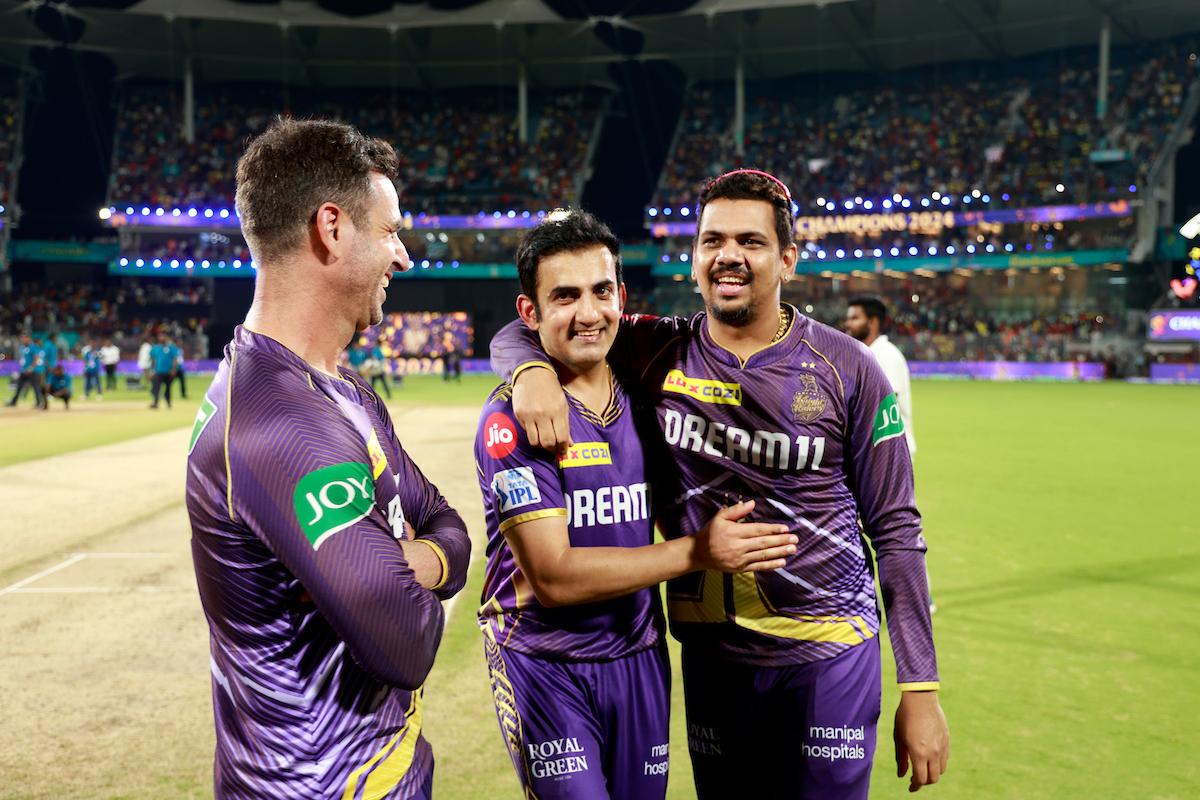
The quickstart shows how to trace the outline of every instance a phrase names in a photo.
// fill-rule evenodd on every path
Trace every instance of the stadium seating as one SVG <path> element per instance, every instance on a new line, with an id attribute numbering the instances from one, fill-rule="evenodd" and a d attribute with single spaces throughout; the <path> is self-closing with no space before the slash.
<path id="1" fill-rule="evenodd" d="M 519 144 L 513 97 L 494 91 L 443 93 L 437 98 L 364 91 L 329 95 L 296 91 L 284 96 L 278 87 L 241 86 L 201 87 L 196 90 L 194 145 L 182 138 L 182 100 L 177 86 L 146 84 L 129 87 L 118 116 L 114 163 L 109 192 L 110 203 L 132 203 L 166 207 L 233 207 L 234 169 L 246 139 L 265 128 L 278 113 L 333 118 L 351 122 L 368 134 L 390 140 L 400 156 L 401 205 L 410 212 L 475 214 L 482 211 L 540 209 L 576 200 L 588 146 L 603 95 L 591 90 L 530 96 L 529 144 Z"/>
<path id="2" fill-rule="evenodd" d="M 0 351 L 14 354 L 18 335 L 22 332 L 50 335 L 56 340 L 62 357 L 78 357 L 89 337 L 112 338 L 127 359 L 134 357 L 142 340 L 157 330 L 166 330 L 180 343 L 188 357 L 208 355 L 205 330 L 212 306 L 209 288 L 202 283 L 170 284 L 127 279 L 118 284 L 104 285 L 95 283 L 43 285 L 36 283 L 20 284 L 10 293 L 0 294 Z"/>
<path id="3" fill-rule="evenodd" d="M 1039 298 L 1025 297 L 1005 308 L 986 304 L 969 292 L 967 282 L 953 283 L 945 278 L 914 280 L 894 279 L 883 281 L 863 293 L 881 297 L 890 309 L 888 333 L 910 360 L 941 361 L 1069 361 L 1077 351 L 1095 351 L 1098 358 L 1109 348 L 1098 346 L 1098 338 L 1126 332 L 1141 324 L 1140 319 L 1128 320 L 1124 312 L 1104 306 L 1101 300 L 1089 298 L 1079 303 L 1060 303 L 1061 310 L 1048 311 L 1037 308 Z M 846 301 L 855 291 L 814 276 L 789 284 L 783 298 L 816 320 L 840 328 L 846 312 Z M 649 313 L 688 315 L 702 309 L 702 302 L 691 283 L 684 281 L 659 284 L 650 295 Z"/>
<path id="4" fill-rule="evenodd" d="M 999 64 L 978 64 L 916 69 L 883 79 L 838 76 L 747 83 L 745 157 L 737 158 L 733 138 L 733 89 L 729 83 L 696 85 L 687 96 L 672 155 L 666 161 L 653 207 L 693 206 L 701 180 L 743 164 L 769 169 L 788 182 L 798 203 L 807 211 L 824 203 L 874 201 L 874 207 L 895 194 L 919 199 L 937 192 L 951 197 L 955 209 L 974 188 L 990 194 L 989 207 L 1039 205 L 1127 198 L 1145 175 L 1165 132 L 1178 114 L 1188 84 L 1200 74 L 1188 59 L 1195 42 L 1177 40 L 1138 48 L 1113 48 L 1109 112 L 1103 123 L 1096 116 L 1096 54 L 1093 48 Z M 1089 158 L 1096 151 L 1124 151 L 1124 159 L 1100 163 Z"/>
<path id="5" fill-rule="evenodd" d="M 9 195 L 12 178 L 10 173 L 15 155 L 14 151 L 17 131 L 18 105 L 18 96 L 15 85 L 10 78 L 0 75 L 0 205 L 8 206 L 12 203 Z"/>

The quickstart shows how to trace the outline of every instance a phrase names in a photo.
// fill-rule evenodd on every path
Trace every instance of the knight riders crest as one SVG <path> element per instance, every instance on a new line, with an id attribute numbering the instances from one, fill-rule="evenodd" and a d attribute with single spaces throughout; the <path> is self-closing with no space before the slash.
<path id="1" fill-rule="evenodd" d="M 807 373 L 800 373 L 801 389 L 794 394 L 790 408 L 796 422 L 810 423 L 817 419 L 825 410 L 827 403 L 827 398 L 816 382 L 814 375 Z"/>

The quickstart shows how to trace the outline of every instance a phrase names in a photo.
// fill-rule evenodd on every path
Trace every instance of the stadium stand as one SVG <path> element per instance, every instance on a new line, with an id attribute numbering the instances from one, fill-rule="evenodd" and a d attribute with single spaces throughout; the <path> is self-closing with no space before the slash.
<path id="1" fill-rule="evenodd" d="M 352 122 L 367 134 L 391 141 L 400 156 L 401 204 L 407 211 L 437 214 L 472 214 L 483 211 L 541 209 L 577 200 L 585 170 L 585 156 L 604 96 L 594 89 L 531 96 L 530 143 L 519 144 L 513 99 L 503 92 L 480 90 L 444 93 L 436 97 L 405 93 L 402 106 L 394 94 L 372 91 L 340 93 L 335 98 L 318 93 L 251 85 L 199 87 L 195 99 L 195 143 L 184 141 L 179 88 L 169 84 L 139 84 L 128 87 L 119 112 L 109 199 L 114 204 L 133 203 L 167 207 L 233 207 L 235 165 L 246 139 L 265 128 L 277 114 L 334 118 Z"/>
<path id="2" fill-rule="evenodd" d="M 1103 122 L 1097 118 L 1095 51 L 1084 49 L 996 64 L 945 65 L 915 69 L 885 78 L 836 75 L 747 83 L 745 156 L 737 157 L 732 132 L 734 93 L 730 83 L 697 83 L 686 99 L 673 150 L 662 173 L 653 207 L 690 206 L 695 200 L 698 180 L 743 165 L 759 166 L 783 177 L 801 205 L 871 201 L 876 204 L 895 195 L 923 198 L 936 191 L 951 197 L 950 208 L 962 205 L 961 196 L 977 188 L 989 193 L 992 207 L 1109 200 L 1134 193 L 1183 101 L 1186 87 L 1196 76 L 1194 36 L 1140 47 L 1114 48 L 1110 108 Z"/>
<path id="3" fill-rule="evenodd" d="M 11 172 L 15 155 L 14 150 L 17 137 L 18 113 L 18 95 L 13 77 L 0 72 L 0 206 L 7 206 L 11 205 L 10 189 L 12 178 Z"/>
<path id="4" fill-rule="evenodd" d="M 11 292 L 0 295 L 0 349 L 9 354 L 15 352 L 17 338 L 22 331 L 51 336 L 64 358 L 77 358 L 91 337 L 112 338 L 126 358 L 134 357 L 144 337 L 164 329 L 178 342 L 188 358 L 206 357 L 208 346 L 205 331 L 212 306 L 210 289 L 202 283 L 172 284 L 127 279 L 115 284 L 87 283 L 46 284 L 35 282 L 22 283 Z"/>

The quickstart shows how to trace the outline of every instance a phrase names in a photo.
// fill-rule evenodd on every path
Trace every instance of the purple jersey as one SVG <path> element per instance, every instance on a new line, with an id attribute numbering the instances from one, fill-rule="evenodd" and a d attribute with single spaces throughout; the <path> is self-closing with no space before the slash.
<path id="1" fill-rule="evenodd" d="M 442 634 L 443 614 L 439 599 L 453 595 L 464 585 L 470 545 L 463 522 L 402 449 L 381 400 L 347 371 L 341 379 L 322 375 L 277 341 L 239 327 L 198 413 L 188 450 L 187 503 L 193 533 L 192 548 L 201 602 L 209 624 L 216 741 L 215 788 L 217 798 L 332 797 L 407 798 L 420 795 L 432 771 L 432 752 L 422 736 L 422 687 Z M 433 592 L 419 586 L 396 540 L 404 536 L 406 520 L 443 561 L 443 584 Z"/>
<path id="2" fill-rule="evenodd" d="M 674 634 L 684 642 L 709 643 L 734 662 L 781 667 L 828 658 L 875 638 L 880 627 L 872 571 L 859 530 L 868 536 L 878 557 L 880 581 L 902 688 L 935 688 L 938 680 L 924 568 L 925 545 L 913 496 L 912 469 L 893 390 L 869 350 L 856 340 L 801 315 L 793 308 L 793 321 L 781 340 L 742 360 L 711 340 L 704 313 L 690 318 L 627 317 L 609 358 L 637 383 L 645 405 L 654 409 L 660 431 L 654 469 L 657 510 L 664 532 L 686 535 L 700 529 L 720 508 L 745 499 L 755 499 L 754 521 L 786 524 L 801 541 L 784 569 L 728 576 L 714 571 L 690 574 L 669 583 L 668 608 Z M 507 326 L 492 343 L 494 365 L 501 374 L 545 358 L 536 339 L 517 324 Z"/>
<path id="3" fill-rule="evenodd" d="M 505 531 L 523 522 L 554 516 L 566 519 L 571 546 L 641 546 L 653 543 L 653 525 L 642 444 L 625 394 L 614 380 L 612 404 L 599 416 L 570 397 L 570 430 L 575 446 L 561 458 L 529 443 L 511 411 L 511 389 L 507 384 L 495 390 L 482 410 L 475 450 L 488 534 L 487 565 L 479 620 L 501 646 L 551 660 L 582 661 L 611 660 L 643 650 L 658 643 L 662 623 L 657 592 L 648 588 L 602 602 L 552 608 L 540 605 L 505 540 Z"/>

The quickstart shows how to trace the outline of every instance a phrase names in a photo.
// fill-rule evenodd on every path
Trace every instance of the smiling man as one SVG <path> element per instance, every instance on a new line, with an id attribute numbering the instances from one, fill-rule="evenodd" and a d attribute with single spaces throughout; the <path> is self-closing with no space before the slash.
<path id="1" fill-rule="evenodd" d="M 692 764 L 699 798 L 867 798 L 880 706 L 879 614 L 871 560 L 861 532 L 874 548 L 902 695 L 894 726 L 898 774 L 912 770 L 911 790 L 936 782 L 947 766 L 949 734 L 937 697 L 938 677 L 924 571 L 925 545 L 913 496 L 911 464 L 893 391 L 867 348 L 780 302 L 781 284 L 791 279 L 796 263 L 791 195 L 777 178 L 755 170 L 738 170 L 711 180 L 700 195 L 692 264 L 707 311 L 689 319 L 632 318 L 625 320 L 608 359 L 652 411 L 664 457 L 652 480 L 666 536 L 688 536 L 718 509 L 753 499 L 755 521 L 787 525 L 801 543 L 781 569 L 737 574 L 699 571 L 669 582 L 668 609 L 673 633 L 683 644 L 683 672 Z M 535 338 L 511 324 L 492 341 L 493 366 L 502 374 L 516 370 L 514 412 L 535 444 L 554 448 L 577 435 L 565 425 L 564 401 L 549 370 L 535 368 L 543 358 Z"/>
<path id="2" fill-rule="evenodd" d="M 244 233 L 257 265 L 254 301 L 243 325 L 238 327 L 194 423 L 188 456 L 187 501 L 201 604 L 209 624 L 214 715 L 217 729 L 214 777 L 216 798 L 430 798 L 434 757 L 422 731 L 422 688 L 440 641 L 444 623 L 441 602 L 463 588 L 471 548 L 464 523 L 402 449 L 383 401 L 352 372 L 337 368 L 338 355 L 357 333 L 380 322 L 390 275 L 412 266 L 397 234 L 401 223 L 395 187 L 396 157 L 390 145 L 334 122 L 279 120 L 251 144 L 237 167 L 237 204 Z"/>
<path id="3" fill-rule="evenodd" d="M 654 513 L 642 445 L 626 392 L 612 374 L 606 359 L 618 328 L 625 297 L 617 239 L 595 216 L 578 210 L 557 210 L 524 237 L 516 255 L 522 293 L 516 302 L 521 321 L 544 348 L 555 381 L 553 391 L 568 398 L 566 425 L 575 443 L 556 455 L 532 445 L 514 421 L 509 384 L 498 387 L 482 410 L 475 451 L 489 537 L 483 602 L 479 614 L 501 732 L 527 796 L 542 798 L 657 800 L 665 795 L 669 762 L 669 673 L 656 583 L 697 570 L 761 570 L 781 567 L 797 541 L 782 525 L 738 522 L 753 510 L 750 502 L 720 511 L 691 537 L 653 544 Z"/>

